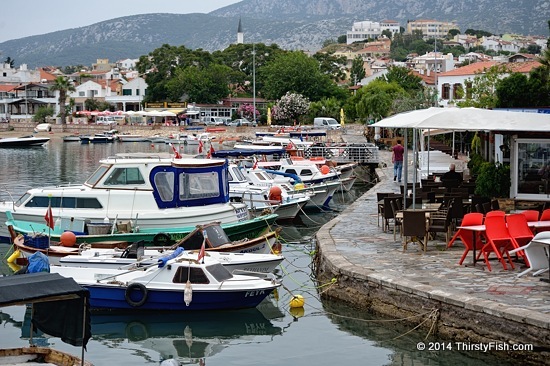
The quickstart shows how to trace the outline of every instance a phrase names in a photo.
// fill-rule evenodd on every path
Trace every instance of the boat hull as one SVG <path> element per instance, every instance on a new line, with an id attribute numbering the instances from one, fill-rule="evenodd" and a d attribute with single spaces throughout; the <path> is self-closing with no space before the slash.
<path id="1" fill-rule="evenodd" d="M 90 305 L 92 309 L 145 310 L 193 311 L 204 310 L 226 310 L 233 309 L 254 308 L 266 297 L 272 292 L 275 287 L 267 287 L 263 289 L 249 290 L 213 291 L 202 291 L 193 289 L 192 300 L 187 307 L 184 300 L 184 291 L 175 291 L 148 289 L 146 302 L 140 307 L 131 306 L 126 299 L 126 287 L 117 287 L 106 285 L 97 285 L 82 285 L 90 291 Z M 142 294 L 138 293 L 135 294 L 131 293 L 132 301 L 139 301 Z"/>

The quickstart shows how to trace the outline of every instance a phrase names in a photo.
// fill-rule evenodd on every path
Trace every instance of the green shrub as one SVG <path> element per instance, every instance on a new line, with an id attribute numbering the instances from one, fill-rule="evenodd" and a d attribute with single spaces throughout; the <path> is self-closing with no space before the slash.
<path id="1" fill-rule="evenodd" d="M 476 185 L 475 194 L 489 198 L 508 198 L 510 193 L 510 187 L 511 183 L 510 176 L 510 168 L 508 165 L 504 165 L 500 163 L 483 162 L 481 165 L 476 181 Z"/>
<path id="2" fill-rule="evenodd" d="M 481 166 L 485 161 L 481 155 L 477 153 L 471 153 L 470 158 L 470 159 L 467 164 L 471 176 L 476 176 L 479 174 Z"/>

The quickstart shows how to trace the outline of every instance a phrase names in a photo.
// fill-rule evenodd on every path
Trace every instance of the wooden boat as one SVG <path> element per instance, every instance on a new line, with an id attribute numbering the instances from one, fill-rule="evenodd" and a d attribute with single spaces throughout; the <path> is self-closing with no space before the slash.
<path id="1" fill-rule="evenodd" d="M 14 147 L 18 148 L 23 147 L 32 147 L 41 146 L 48 142 L 51 139 L 46 137 L 26 136 L 21 137 L 12 137 L 0 138 L 0 147 Z"/>
<path id="2" fill-rule="evenodd" d="M 203 257 L 199 255 L 193 258 L 187 257 L 170 259 L 165 263 L 132 270 L 116 269 L 51 266 L 50 271 L 73 279 L 90 291 L 90 306 L 94 309 L 145 310 L 187 311 L 202 310 L 219 310 L 249 308 L 255 307 L 275 289 L 280 286 L 271 273 L 260 276 L 232 274 L 219 262 L 208 256 Z"/>
<path id="3" fill-rule="evenodd" d="M 32 320 L 30 346 L 6 349 L 0 349 L 0 364 L 22 366 L 28 364 L 36 365 L 38 359 L 49 365 L 68 366 L 80 365 L 85 366 L 93 366 L 88 362 L 84 361 L 84 349 L 91 335 L 90 324 L 90 310 L 88 304 L 89 293 L 72 279 L 63 277 L 58 274 L 40 272 L 14 276 L 0 277 L 0 307 L 7 306 L 31 304 L 32 308 Z M 44 332 L 61 339 L 65 342 L 81 348 L 81 357 L 47 347 L 40 347 L 32 345 L 33 326 Z"/>

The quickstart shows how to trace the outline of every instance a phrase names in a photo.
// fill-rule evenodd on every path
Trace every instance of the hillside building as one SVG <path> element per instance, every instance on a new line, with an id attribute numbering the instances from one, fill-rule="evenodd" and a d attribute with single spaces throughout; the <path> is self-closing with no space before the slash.
<path id="1" fill-rule="evenodd" d="M 421 31 L 425 39 L 432 38 L 443 38 L 448 34 L 451 29 L 455 29 L 459 30 L 459 27 L 456 22 L 444 22 L 433 20 L 417 20 L 413 21 L 407 21 L 406 33 L 411 34 L 415 31 Z"/>
<path id="2" fill-rule="evenodd" d="M 378 39 L 381 35 L 384 30 L 389 30 L 393 34 L 400 32 L 400 26 L 398 22 L 390 20 L 385 20 L 381 22 L 364 21 L 358 22 L 354 22 L 351 30 L 346 33 L 347 40 L 347 44 L 351 44 L 355 42 L 359 42 Z"/>

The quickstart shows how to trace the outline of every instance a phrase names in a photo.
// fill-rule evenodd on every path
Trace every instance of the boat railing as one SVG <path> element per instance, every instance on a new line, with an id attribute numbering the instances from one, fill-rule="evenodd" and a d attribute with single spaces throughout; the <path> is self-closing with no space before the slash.
<path id="1" fill-rule="evenodd" d="M 259 203 L 263 203 L 265 205 L 259 208 L 273 207 L 273 209 L 277 208 L 279 206 L 276 201 L 267 199 L 260 199 L 252 198 L 259 193 L 250 191 L 246 191 L 241 193 L 240 200 L 242 202 L 251 204 L 250 209 L 253 210 L 257 208 L 255 204 Z"/>
<path id="2" fill-rule="evenodd" d="M 172 155 L 168 153 L 117 153 L 116 155 L 107 157 L 105 160 L 121 160 L 142 159 L 156 159 L 159 161 L 172 157 Z"/>
<path id="3" fill-rule="evenodd" d="M 0 201 L 1 203 L 5 203 L 9 202 L 13 204 L 12 211 L 15 211 L 15 205 L 16 199 L 14 198 L 14 194 L 12 194 L 12 191 L 5 186 L 0 186 Z M 22 186 L 20 187 L 22 192 L 21 194 L 27 191 L 27 190 L 32 187 L 26 186 Z"/>

